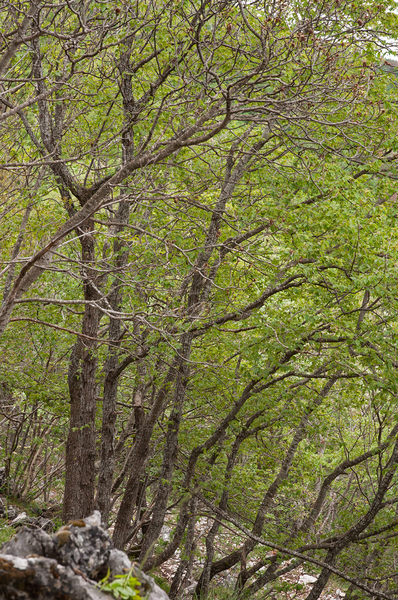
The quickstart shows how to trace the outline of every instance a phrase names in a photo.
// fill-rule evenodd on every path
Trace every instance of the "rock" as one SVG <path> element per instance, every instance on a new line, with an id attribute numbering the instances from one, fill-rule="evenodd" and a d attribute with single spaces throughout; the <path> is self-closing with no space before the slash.
<path id="1" fill-rule="evenodd" d="M 82 520 L 86 523 L 86 525 L 101 527 L 101 516 L 100 512 L 97 510 L 91 515 Z"/>
<path id="2" fill-rule="evenodd" d="M 12 527 L 17 528 L 23 525 L 27 525 L 31 527 L 38 528 L 42 528 L 40 518 L 39 519 L 29 516 L 24 512 L 17 514 L 17 517 L 12 520 L 10 524 Z M 43 524 L 47 524 L 48 520 L 44 520 Z"/>
<path id="3" fill-rule="evenodd" d="M 129 571 L 132 565 L 132 564 L 128 557 L 125 553 L 120 550 L 112 548 L 109 555 L 108 562 L 108 566 L 110 570 L 112 579 L 117 575 L 123 574 Z"/>
<path id="4" fill-rule="evenodd" d="M 126 574 L 131 570 L 133 576 L 140 580 L 143 584 L 145 591 L 150 592 L 147 600 L 168 600 L 168 596 L 155 582 L 152 578 L 141 571 L 138 564 L 132 563 L 124 552 L 116 549 L 111 549 L 108 561 L 108 566 L 111 572 L 111 577 L 121 574 Z"/>
<path id="5" fill-rule="evenodd" d="M 91 579 L 95 579 L 107 563 L 112 545 L 111 539 L 108 533 L 100 527 L 100 515 L 97 510 L 98 515 L 94 515 L 85 519 L 73 521 L 68 525 L 61 528 L 55 535 L 58 541 L 58 545 L 57 554 L 61 563 L 72 567 L 78 570 Z"/>
<path id="6" fill-rule="evenodd" d="M 144 584 L 144 588 L 150 592 L 148 596 L 147 600 L 169 600 L 167 593 L 163 590 L 155 583 L 154 579 L 141 571 L 138 565 L 134 563 L 132 572 L 133 576 L 140 580 Z"/>
<path id="7" fill-rule="evenodd" d="M 6 512 L 6 514 L 7 518 L 12 520 L 13 519 L 17 516 L 18 512 L 13 506 L 9 505 L 5 512 Z"/>
<path id="8" fill-rule="evenodd" d="M 27 516 L 26 512 L 21 512 L 12 520 L 11 525 L 14 525 L 19 523 L 22 521 L 26 521 L 28 517 Z"/>
<path id="9" fill-rule="evenodd" d="M 41 529 L 47 532 L 52 533 L 54 530 L 54 522 L 50 519 L 42 517 L 40 517 L 37 519 L 40 529 Z"/>
<path id="10" fill-rule="evenodd" d="M 125 574 L 129 572 L 142 583 L 142 597 L 148 600 L 168 600 L 167 594 L 156 584 L 152 578 L 142 572 L 137 564 L 132 564 L 125 553 L 113 548 L 109 535 L 100 525 L 100 513 L 95 513 L 89 517 L 73 521 L 66 526 L 60 528 L 55 535 L 51 536 L 41 529 L 21 526 L 14 538 L 0 546 L 0 600 L 109 600 L 110 596 L 100 591 L 93 580 L 98 580 L 107 574 L 109 568 L 112 578 L 118 574 Z"/>
<path id="11" fill-rule="evenodd" d="M 336 589 L 335 594 L 337 597 L 341 598 L 345 597 L 346 594 L 340 589 Z"/>
<path id="12" fill-rule="evenodd" d="M 55 559 L 57 546 L 56 541 L 45 532 L 41 530 L 32 530 L 25 526 L 23 526 L 13 538 L 1 546 L 0 550 L 2 554 L 13 555 L 13 556 L 25 558 L 31 555 L 37 555 Z"/>
<path id="13" fill-rule="evenodd" d="M 28 600 L 32 599 L 43 600 L 109 600 L 109 596 L 104 594 L 80 576 L 75 574 L 71 568 L 60 565 L 56 560 L 42 557 L 36 557 L 22 558 L 7 554 L 0 554 L 0 600 Z"/>
<path id="14" fill-rule="evenodd" d="M 302 574 L 299 579 L 299 583 L 306 585 L 315 583 L 317 580 L 317 578 L 313 576 L 305 574 Z"/>
<path id="15" fill-rule="evenodd" d="M 163 525 L 163 526 L 160 533 L 160 537 L 161 537 L 163 541 L 168 542 L 170 541 L 171 533 L 171 528 L 165 525 Z"/>

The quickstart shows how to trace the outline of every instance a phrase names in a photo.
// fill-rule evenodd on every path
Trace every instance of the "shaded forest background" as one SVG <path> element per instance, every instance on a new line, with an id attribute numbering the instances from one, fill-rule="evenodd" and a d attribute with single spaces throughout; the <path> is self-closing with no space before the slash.
<path id="1" fill-rule="evenodd" d="M 0 95 L 0 284 L 0 446 L 5 500 L 41 510 L 58 505 L 60 521 L 84 517 L 98 508 L 117 548 L 124 549 L 152 574 L 174 556 L 179 560 L 168 593 L 178 599 L 193 580 L 196 598 L 217 597 L 217 577 L 228 575 L 234 598 L 282 598 L 290 586 L 280 578 L 302 565 L 317 578 L 306 598 L 317 600 L 333 577 L 351 598 L 397 597 L 398 334 L 397 131 L 395 62 L 385 58 L 394 54 L 397 19 L 394 2 L 198 0 L 129 2 L 31 0 L 1 4 Z"/>

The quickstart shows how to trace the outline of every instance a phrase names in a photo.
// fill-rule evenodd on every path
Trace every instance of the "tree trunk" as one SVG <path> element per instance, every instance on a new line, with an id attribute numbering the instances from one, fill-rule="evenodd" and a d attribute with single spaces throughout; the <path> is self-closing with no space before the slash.
<path id="1" fill-rule="evenodd" d="M 115 436 L 116 410 L 117 395 L 119 378 L 121 373 L 116 373 L 119 360 L 119 351 L 121 331 L 121 319 L 110 319 L 109 328 L 109 337 L 110 345 L 105 365 L 105 378 L 103 390 L 101 442 L 101 455 L 96 503 L 97 507 L 101 514 L 104 525 L 108 524 L 111 501 L 111 494 L 114 471 L 115 455 L 114 440 Z M 109 302 L 113 310 L 119 311 L 121 306 L 123 293 L 122 289 L 123 281 L 118 274 L 113 281 L 112 290 L 109 298 Z M 114 253 L 116 257 L 116 273 L 122 273 L 128 259 L 128 250 L 120 239 L 114 242 Z M 129 205 L 128 201 L 121 201 L 117 213 L 117 221 L 123 224 L 128 222 L 129 216 Z M 118 233 L 123 229 L 123 225 L 119 225 L 117 229 Z"/>
<path id="2" fill-rule="evenodd" d="M 97 384 L 96 380 L 97 368 L 97 341 L 100 318 L 100 312 L 96 307 L 86 303 L 82 326 L 82 335 L 76 342 L 71 357 L 68 378 L 70 397 L 70 427 L 66 446 L 65 487 L 64 497 L 63 516 L 66 521 L 75 518 L 82 518 L 91 514 L 94 508 L 96 441 L 95 421 L 96 411 Z M 86 301 L 92 301 L 97 299 L 97 293 L 95 287 L 91 285 L 89 265 L 94 259 L 94 242 L 90 232 L 94 229 L 91 222 L 88 227 L 89 231 L 81 240 L 82 246 L 82 259 L 84 282 L 84 297 Z"/>
<path id="3" fill-rule="evenodd" d="M 177 365 L 175 360 L 170 367 L 161 387 L 157 394 L 149 414 L 136 440 L 132 451 L 131 460 L 131 473 L 126 485 L 126 488 L 115 523 L 113 541 L 116 548 L 122 549 L 124 545 L 129 532 L 131 520 L 136 502 L 141 473 L 147 459 L 149 446 L 154 427 L 163 409 L 170 391 L 170 388 L 177 375 Z"/>
<path id="4" fill-rule="evenodd" d="M 185 555 L 182 559 L 173 578 L 169 593 L 169 598 L 172 600 L 180 597 L 190 579 L 192 570 L 195 547 L 195 524 L 198 499 L 194 496 L 190 503 L 190 515 L 187 529 L 187 533 L 184 550 Z"/>
<path id="5" fill-rule="evenodd" d="M 160 534 L 164 522 L 168 500 L 171 488 L 171 481 L 178 450 L 178 438 L 181 419 L 190 370 L 187 362 L 189 358 L 191 349 L 192 337 L 188 334 L 186 334 L 182 343 L 182 348 L 180 365 L 177 379 L 176 386 L 173 410 L 170 416 L 167 434 L 162 466 L 156 502 L 154 509 L 152 518 L 147 532 L 144 538 L 140 555 L 139 562 L 142 563 L 148 559 L 154 545 Z"/>
<path id="6" fill-rule="evenodd" d="M 120 345 L 121 321 L 117 319 L 110 319 L 109 332 L 109 340 L 111 344 L 105 366 L 105 379 L 103 391 L 101 449 L 101 457 L 96 504 L 102 516 L 103 524 L 108 524 L 111 505 L 111 498 L 115 461 L 115 449 L 114 445 L 116 417 L 116 404 L 119 379 L 121 372 L 116 373 L 119 360 L 118 349 Z M 126 41 L 126 50 L 122 53 L 119 67 L 121 76 L 120 87 L 123 103 L 125 126 L 122 138 L 123 164 L 127 164 L 134 157 L 134 130 L 132 126 L 134 111 L 134 98 L 132 92 L 132 77 L 130 73 L 131 39 Z M 122 239 L 117 239 L 114 244 L 114 251 L 116 272 L 109 300 L 112 310 L 119 311 L 122 303 L 123 293 L 123 273 L 127 264 L 129 252 Z M 129 197 L 119 203 L 116 219 L 115 233 L 121 233 L 129 221 L 130 209 Z"/>

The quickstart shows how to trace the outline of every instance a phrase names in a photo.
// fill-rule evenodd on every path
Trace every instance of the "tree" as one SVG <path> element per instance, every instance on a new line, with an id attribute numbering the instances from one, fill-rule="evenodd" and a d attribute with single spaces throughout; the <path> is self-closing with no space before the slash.
<path id="1" fill-rule="evenodd" d="M 346 449 L 354 433 L 342 431 L 344 456 L 332 438 L 326 441 L 334 468 L 328 472 L 320 460 L 319 492 L 308 504 L 293 472 L 304 441 L 311 446 L 311 461 L 321 453 L 317 440 L 326 425 L 346 414 L 351 393 L 369 403 L 373 393 L 393 397 L 395 302 L 391 289 L 397 273 L 389 252 L 396 240 L 389 224 L 394 215 L 394 154 L 388 129 L 396 126 L 386 101 L 393 77 L 379 68 L 377 45 L 396 18 L 380 5 L 291 3 L 267 5 L 218 2 L 146 3 L 120 6 L 74 2 L 56 6 L 35 1 L 7 15 L 17 22 L 3 50 L 2 136 L 7 186 L 20 195 L 5 197 L 5 209 L 16 211 L 5 278 L 0 327 L 3 333 L 11 318 L 47 323 L 63 332 L 65 345 L 76 335 L 69 362 L 70 430 L 66 447 L 65 518 L 84 516 L 98 505 L 106 522 L 116 501 L 115 544 L 122 548 L 142 531 L 140 557 L 149 569 L 168 559 L 182 542 L 192 554 L 195 515 L 201 505 L 223 519 L 240 510 L 229 490 L 241 480 L 257 482 L 247 507 L 248 537 L 215 561 L 215 539 L 222 534 L 216 520 L 206 541 L 207 561 L 196 593 L 205 596 L 216 573 L 242 565 L 236 587 L 255 591 L 280 575 L 279 554 L 257 581 L 247 584 L 269 558 L 258 556 L 256 568 L 247 568 L 247 557 L 254 551 L 264 531 L 284 539 L 283 529 L 292 530 L 288 541 L 309 557 L 328 549 L 323 561 L 333 567 L 339 556 L 379 518 L 395 476 L 395 430 L 385 431 L 386 411 L 361 452 Z M 362 469 L 372 457 L 381 461 L 369 480 L 375 488 L 368 511 L 359 485 L 362 515 L 355 523 L 349 516 L 337 543 L 304 544 L 327 502 L 330 486 L 350 468 Z M 158 555 L 151 554 L 170 507 L 179 498 L 179 518 L 171 543 Z M 238 465 L 243 452 L 259 463 L 255 439 L 267 440 L 270 461 L 256 471 Z M 311 593 L 318 598 L 331 572 L 325 567 Z M 116 412 L 121 396 L 129 401 L 124 428 Z M 180 591 L 185 563 L 173 583 L 173 593 Z M 96 420 L 97 402 L 102 404 L 101 435 Z M 31 315 L 31 305 L 44 312 L 42 319 Z M 66 324 L 54 309 L 69 311 Z M 23 176 L 29 183 L 30 194 L 21 191 Z M 192 430 L 188 415 L 203 422 Z M 297 507 L 283 493 L 298 494 Z M 360 423 L 360 401 L 352 419 Z M 374 217 L 384 222 L 380 233 Z M 307 485 L 316 483 L 307 473 Z"/>

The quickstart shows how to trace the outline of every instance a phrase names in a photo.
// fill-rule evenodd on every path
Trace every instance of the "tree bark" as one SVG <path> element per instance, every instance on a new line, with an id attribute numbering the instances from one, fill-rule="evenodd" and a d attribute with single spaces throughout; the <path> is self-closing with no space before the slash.
<path id="1" fill-rule="evenodd" d="M 116 418 L 116 404 L 119 378 L 121 373 L 117 371 L 119 360 L 119 353 L 121 330 L 121 319 L 110 318 L 108 339 L 110 344 L 104 370 L 105 376 L 103 391 L 100 463 L 96 504 L 101 514 L 104 525 L 108 524 L 111 501 L 111 494 L 114 471 L 115 455 L 114 443 Z M 116 275 L 112 285 L 112 290 L 109 297 L 109 303 L 113 310 L 119 311 L 122 302 L 123 290 L 123 281 L 121 275 Z M 115 266 L 117 274 L 122 273 L 128 259 L 128 250 L 121 240 L 116 240 L 114 244 Z M 122 224 L 117 227 L 117 234 L 123 229 L 123 224 L 128 222 L 130 210 L 128 201 L 122 201 L 119 205 L 117 213 L 117 220 Z"/>
<path id="2" fill-rule="evenodd" d="M 173 410 L 170 416 L 167 434 L 162 466 L 157 494 L 156 503 L 153 511 L 153 515 L 146 535 L 144 537 L 139 562 L 145 564 L 151 553 L 154 544 L 160 534 L 164 522 L 168 500 L 171 488 L 171 481 L 177 456 L 178 446 L 178 439 L 182 413 L 189 376 L 190 371 L 188 362 L 191 350 L 192 338 L 189 334 L 186 334 L 182 342 L 182 348 L 180 362 L 176 384 Z"/>
<path id="3" fill-rule="evenodd" d="M 172 385 L 177 375 L 178 364 L 174 361 L 170 367 L 164 379 L 163 384 L 157 394 L 151 409 L 137 438 L 134 445 L 131 456 L 131 471 L 115 523 L 113 541 L 116 548 L 122 549 L 128 536 L 131 520 L 133 514 L 137 496 L 141 474 L 147 458 L 150 441 L 154 427 L 163 409 L 166 402 Z"/>
<path id="4" fill-rule="evenodd" d="M 185 556 L 181 561 L 173 578 L 169 593 L 169 597 L 171 600 L 180 597 L 191 575 L 193 561 L 193 557 L 195 549 L 195 520 L 198 502 L 196 497 L 194 496 L 190 503 L 190 513 L 184 550 Z"/>
<path id="5" fill-rule="evenodd" d="M 66 448 L 65 485 L 63 513 L 64 520 L 87 517 L 94 510 L 95 479 L 96 437 L 95 424 L 97 389 L 96 377 L 97 373 L 97 339 L 101 313 L 98 308 L 86 303 L 82 326 L 82 334 L 87 337 L 78 338 L 72 352 L 68 377 L 70 397 L 70 425 Z M 82 250 L 82 265 L 84 280 L 84 300 L 89 301 L 97 300 L 97 292 L 91 281 L 90 265 L 94 261 L 95 255 L 94 241 L 91 233 L 94 228 L 91 222 L 86 235 L 81 238 Z"/>

